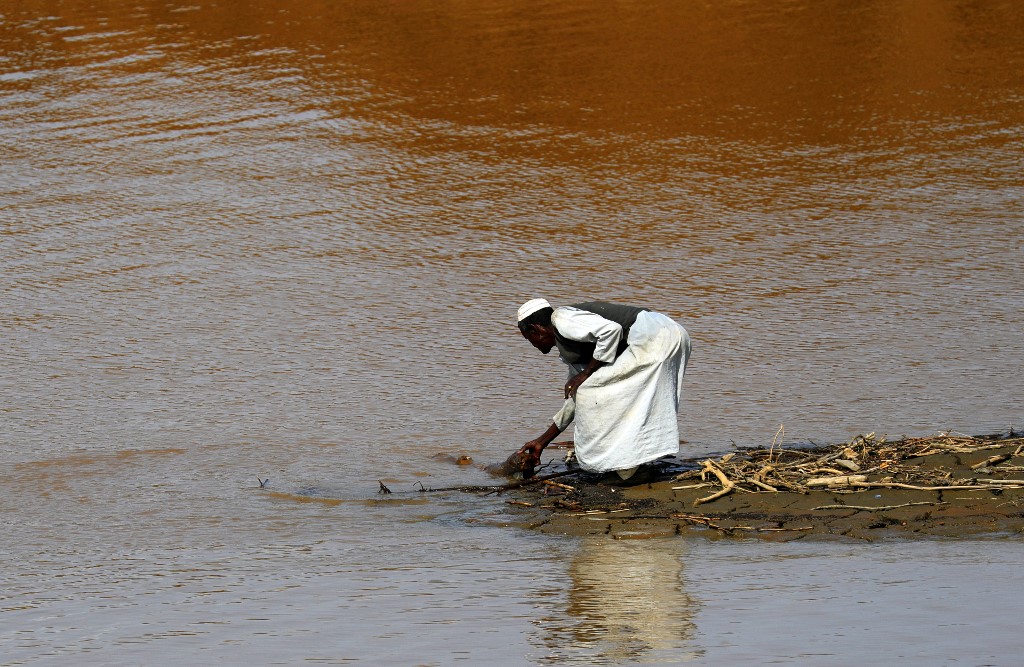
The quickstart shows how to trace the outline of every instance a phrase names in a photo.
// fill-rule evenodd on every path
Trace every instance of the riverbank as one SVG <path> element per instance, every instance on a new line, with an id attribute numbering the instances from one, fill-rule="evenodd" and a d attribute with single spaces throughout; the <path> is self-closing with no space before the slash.
<path id="1" fill-rule="evenodd" d="M 769 447 L 740 450 L 715 458 L 695 460 L 664 459 L 642 473 L 648 477 L 639 483 L 585 475 L 565 475 L 507 492 L 505 501 L 521 513 L 523 524 L 546 533 L 581 535 L 604 533 L 621 540 L 694 533 L 711 537 L 750 536 L 773 540 L 853 538 L 871 541 L 894 536 L 956 537 L 1024 532 L 1024 438 L 1014 434 L 970 437 L 947 434 L 890 441 L 870 435 L 860 436 L 848 443 L 803 449 Z"/>

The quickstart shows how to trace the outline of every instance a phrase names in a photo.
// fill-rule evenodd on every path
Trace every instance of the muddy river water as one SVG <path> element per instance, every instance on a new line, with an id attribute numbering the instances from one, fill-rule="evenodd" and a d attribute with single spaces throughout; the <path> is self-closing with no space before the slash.
<path id="1" fill-rule="evenodd" d="M 494 463 L 543 431 L 558 408 L 563 370 L 524 342 L 513 325 L 516 306 L 536 295 L 560 304 L 599 298 L 660 309 L 688 327 L 695 345 L 679 424 L 689 456 L 772 442 L 840 442 L 868 431 L 898 435 L 999 432 L 1022 427 L 1024 324 L 1024 5 L 1017 2 L 591 2 L 583 0 L 322 1 L 14 0 L 0 7 L 0 665 L 599 664 L 1019 665 L 1022 573 L 1020 535 L 872 543 L 692 538 L 631 540 L 543 535 L 510 525 L 512 508 L 495 496 L 414 493 L 419 486 L 482 483 L 484 472 L 434 457 L 440 452 Z"/>

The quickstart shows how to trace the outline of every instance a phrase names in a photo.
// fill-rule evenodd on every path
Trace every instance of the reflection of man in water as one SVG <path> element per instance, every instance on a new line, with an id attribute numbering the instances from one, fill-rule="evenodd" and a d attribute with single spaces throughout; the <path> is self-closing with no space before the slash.
<path id="1" fill-rule="evenodd" d="M 637 663 L 674 664 L 695 656 L 690 645 L 694 632 L 695 603 L 683 590 L 682 573 L 686 543 L 680 538 L 621 541 L 598 535 L 585 538 L 569 569 L 571 580 L 567 605 L 568 627 L 548 626 L 545 641 L 557 662 L 568 662 L 587 658 L 603 664 L 633 664 Z"/>
<path id="2" fill-rule="evenodd" d="M 561 360 L 569 366 L 569 376 L 564 388 L 565 403 L 543 436 L 529 442 L 520 450 L 534 466 L 538 463 L 543 449 L 574 420 L 575 455 L 583 470 L 595 472 L 617 471 L 621 479 L 629 479 L 640 465 L 679 451 L 679 439 L 677 418 L 683 377 L 690 353 L 690 339 L 685 329 L 665 315 L 640 308 L 604 302 L 589 302 L 554 308 L 544 299 L 533 299 L 522 305 L 518 312 L 518 326 L 523 336 L 544 355 L 556 346 Z"/>

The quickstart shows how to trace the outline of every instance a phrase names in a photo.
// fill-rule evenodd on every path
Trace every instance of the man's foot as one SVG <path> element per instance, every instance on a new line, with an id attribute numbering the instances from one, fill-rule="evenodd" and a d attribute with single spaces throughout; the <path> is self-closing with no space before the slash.
<path id="1" fill-rule="evenodd" d="M 610 486 L 632 486 L 651 482 L 655 476 L 655 471 L 654 467 L 646 464 L 629 469 L 604 473 L 595 483 Z"/>

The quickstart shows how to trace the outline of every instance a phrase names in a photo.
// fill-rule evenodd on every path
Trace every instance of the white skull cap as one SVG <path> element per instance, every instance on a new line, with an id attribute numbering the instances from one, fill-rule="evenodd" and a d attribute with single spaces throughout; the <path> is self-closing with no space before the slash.
<path id="1" fill-rule="evenodd" d="M 548 301 L 542 298 L 535 298 L 524 303 L 518 310 L 517 321 L 521 321 L 541 309 L 551 307 Z"/>

